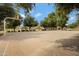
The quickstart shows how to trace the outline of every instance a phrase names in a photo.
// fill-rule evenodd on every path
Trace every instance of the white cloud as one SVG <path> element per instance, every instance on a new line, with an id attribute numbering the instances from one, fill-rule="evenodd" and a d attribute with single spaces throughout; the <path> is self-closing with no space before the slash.
<path id="1" fill-rule="evenodd" d="M 20 14 L 24 19 L 25 17 L 25 15 L 20 13 Z"/>
<path id="2" fill-rule="evenodd" d="M 36 18 L 42 16 L 42 13 L 39 13 L 35 14 L 35 16 Z"/>
<path id="3" fill-rule="evenodd" d="M 68 21 L 68 24 L 71 24 L 75 22 L 76 21 L 76 17 L 75 16 L 71 16 Z"/>
<path id="4" fill-rule="evenodd" d="M 75 16 L 73 16 L 69 18 L 71 19 L 71 20 L 75 18 Z"/>
<path id="5" fill-rule="evenodd" d="M 33 13 L 35 11 L 32 10 L 28 13 Z"/>

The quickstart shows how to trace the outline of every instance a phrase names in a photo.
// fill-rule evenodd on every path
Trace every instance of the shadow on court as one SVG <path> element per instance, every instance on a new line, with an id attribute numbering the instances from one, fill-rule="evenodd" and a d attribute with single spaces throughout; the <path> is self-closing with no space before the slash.
<path id="1" fill-rule="evenodd" d="M 60 43 L 61 45 L 57 47 L 60 47 L 61 49 L 61 47 L 68 50 L 79 52 L 79 34 L 77 34 L 67 39 L 56 40 L 56 43 Z"/>

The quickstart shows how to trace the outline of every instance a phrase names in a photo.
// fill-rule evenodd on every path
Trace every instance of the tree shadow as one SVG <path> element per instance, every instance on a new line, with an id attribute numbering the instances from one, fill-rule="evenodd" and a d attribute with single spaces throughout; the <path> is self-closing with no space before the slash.
<path id="1" fill-rule="evenodd" d="M 61 45 L 57 47 L 61 47 L 65 49 L 74 51 L 79 52 L 79 34 L 77 34 L 67 39 L 57 40 L 56 39 L 56 43 L 60 43 Z"/>

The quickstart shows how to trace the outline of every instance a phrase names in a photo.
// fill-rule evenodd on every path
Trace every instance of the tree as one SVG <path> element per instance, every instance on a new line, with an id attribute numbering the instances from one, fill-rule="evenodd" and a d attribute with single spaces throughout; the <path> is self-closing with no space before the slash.
<path id="1" fill-rule="evenodd" d="M 27 16 L 24 20 L 24 24 L 25 28 L 27 25 L 29 27 L 29 31 L 32 29 L 30 28 L 38 25 L 38 23 L 34 18 L 34 17 L 27 15 Z"/>
<path id="2" fill-rule="evenodd" d="M 28 12 L 32 9 L 35 4 L 29 3 L 18 3 L 14 4 L 10 3 L 5 4 L 7 3 L 4 3 L 0 4 L 0 22 L 6 17 L 14 17 L 15 16 L 17 11 L 19 11 L 20 8 L 22 8 L 27 12 Z M 17 8 L 16 9 L 16 7 L 17 7 Z"/>
<path id="3" fill-rule="evenodd" d="M 59 7 L 61 10 L 63 7 L 63 11 L 65 11 L 66 16 L 68 14 L 74 9 L 78 10 L 79 8 L 79 3 L 58 3 L 57 2 L 56 7 Z"/>
<path id="4" fill-rule="evenodd" d="M 68 25 L 69 28 L 77 28 L 75 27 L 79 26 L 79 13 L 77 13 L 76 16 L 76 21 L 73 23 Z"/>
<path id="5" fill-rule="evenodd" d="M 59 10 L 63 10 L 63 11 L 65 15 L 65 16 L 69 14 L 69 13 L 73 11 L 74 8 L 76 10 L 74 11 L 79 11 L 79 3 L 71 3 L 73 4 L 67 3 L 57 3 L 56 6 L 58 9 Z"/>
<path id="6" fill-rule="evenodd" d="M 15 15 L 15 11 L 11 5 L 12 4 L 4 4 L 0 5 L 0 21 L 1 21 L 6 17 L 13 17 Z"/>
<path id="7" fill-rule="evenodd" d="M 49 22 L 48 18 L 45 17 L 44 20 L 41 21 L 41 26 L 43 26 L 46 31 L 47 27 L 49 27 Z"/>
<path id="8" fill-rule="evenodd" d="M 15 17 L 16 13 L 20 14 L 19 13 L 18 11 L 21 9 L 19 8 L 23 8 L 25 10 L 26 14 L 32 9 L 34 4 L 30 3 L 18 3 L 14 4 L 10 3 L 5 4 L 7 3 L 3 3 L 1 4 L 0 5 L 0 29 L 2 27 L 4 18 L 7 17 Z"/>
<path id="9" fill-rule="evenodd" d="M 33 3 L 17 3 L 17 7 L 23 8 L 25 10 L 25 14 L 26 13 L 32 10 L 32 8 L 36 5 Z"/>
<path id="10" fill-rule="evenodd" d="M 64 28 L 68 20 L 67 13 L 68 12 L 64 7 L 56 6 L 55 17 L 56 15 L 57 24 L 57 28 L 60 27 L 60 29 L 63 29 L 63 26 Z"/>
<path id="11" fill-rule="evenodd" d="M 3 30 L 3 21 L 5 17 L 14 17 L 15 13 L 15 11 L 12 6 L 12 4 L 7 4 L 4 3 L 0 4 L 0 29 Z"/>
<path id="12" fill-rule="evenodd" d="M 73 24 L 70 24 L 69 23 L 68 28 L 72 28 L 72 29 L 77 27 L 77 24 L 75 23 L 71 23 Z"/>
<path id="13" fill-rule="evenodd" d="M 42 25 L 45 29 L 46 31 L 47 28 L 51 28 L 51 31 L 53 27 L 53 30 L 56 26 L 56 20 L 55 13 L 53 12 L 51 13 L 49 13 L 47 17 L 46 16 L 42 22 L 41 20 L 41 27 Z"/>
<path id="14" fill-rule="evenodd" d="M 20 20 L 13 20 L 9 19 L 7 23 L 7 28 L 13 28 L 14 29 L 14 33 L 15 31 L 16 27 L 20 25 L 20 23 L 21 25 Z"/>
<path id="15" fill-rule="evenodd" d="M 57 21 L 56 20 L 56 16 L 54 12 L 48 14 L 49 24 L 49 28 L 50 26 L 52 30 L 52 26 L 54 29 L 56 26 Z"/>
<path id="16" fill-rule="evenodd" d="M 5 4 L 1 4 L 3 5 L 0 5 L 0 22 L 6 17 L 11 17 L 15 15 L 15 12 L 13 8 L 12 7 Z"/>

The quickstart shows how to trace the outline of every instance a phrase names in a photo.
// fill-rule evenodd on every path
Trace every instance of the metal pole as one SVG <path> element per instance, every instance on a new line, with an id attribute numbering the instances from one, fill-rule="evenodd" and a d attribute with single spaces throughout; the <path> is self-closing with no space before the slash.
<path id="1" fill-rule="evenodd" d="M 4 36 L 5 36 L 7 31 L 6 30 L 6 20 L 9 19 L 17 19 L 14 17 L 8 17 L 4 18 Z"/>
<path id="2" fill-rule="evenodd" d="M 4 37 L 6 34 L 6 19 L 8 18 L 5 18 L 4 21 Z"/>
<path id="3" fill-rule="evenodd" d="M 5 36 L 7 31 L 6 30 L 6 20 L 10 18 L 8 17 L 7 16 L 4 20 L 4 36 Z"/>

